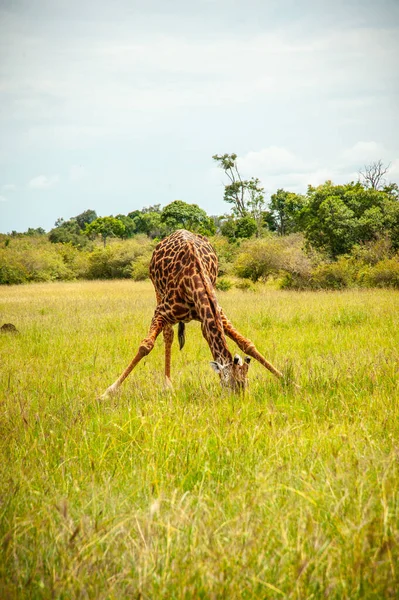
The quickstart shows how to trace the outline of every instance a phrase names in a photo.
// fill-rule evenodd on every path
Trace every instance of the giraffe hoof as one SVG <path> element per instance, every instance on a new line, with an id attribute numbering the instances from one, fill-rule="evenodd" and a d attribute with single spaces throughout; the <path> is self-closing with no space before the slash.
<path id="1" fill-rule="evenodd" d="M 102 400 L 108 399 L 116 395 L 119 389 L 119 386 L 117 386 L 114 384 L 107 388 L 107 390 L 98 398 Z"/>
<path id="2" fill-rule="evenodd" d="M 169 377 L 165 377 L 165 388 L 172 391 L 173 389 L 173 385 Z"/>

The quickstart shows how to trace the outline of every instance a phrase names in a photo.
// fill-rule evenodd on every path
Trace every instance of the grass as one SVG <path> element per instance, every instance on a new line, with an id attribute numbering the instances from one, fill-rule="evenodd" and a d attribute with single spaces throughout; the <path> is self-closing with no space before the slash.
<path id="1" fill-rule="evenodd" d="M 293 375 L 302 388 L 284 387 L 259 365 L 251 363 L 249 394 L 240 398 L 223 393 L 207 362 L 212 358 L 197 323 L 188 324 L 186 346 L 180 354 L 176 341 L 173 350 L 173 393 L 163 387 L 163 339 L 126 381 L 119 397 L 102 402 L 96 399 L 127 365 L 146 333 L 154 306 L 154 294 L 150 283 L 112 282 L 42 284 L 0 288 L 0 323 L 14 322 L 20 334 L 0 334 L 0 598 L 93 598 L 97 599 L 230 598 L 397 598 L 399 586 L 399 445 L 398 395 L 399 295 L 392 291 L 354 291 L 343 293 L 301 293 L 267 290 L 218 292 L 220 302 L 233 322 L 278 367 Z"/>

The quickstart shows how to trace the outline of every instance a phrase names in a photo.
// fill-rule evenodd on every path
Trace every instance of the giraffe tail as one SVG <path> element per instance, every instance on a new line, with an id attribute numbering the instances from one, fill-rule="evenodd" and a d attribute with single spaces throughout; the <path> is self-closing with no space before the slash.
<path id="1" fill-rule="evenodd" d="M 183 322 L 179 322 L 178 327 L 178 338 L 179 346 L 180 350 L 182 350 L 184 346 L 185 342 L 185 323 Z"/>

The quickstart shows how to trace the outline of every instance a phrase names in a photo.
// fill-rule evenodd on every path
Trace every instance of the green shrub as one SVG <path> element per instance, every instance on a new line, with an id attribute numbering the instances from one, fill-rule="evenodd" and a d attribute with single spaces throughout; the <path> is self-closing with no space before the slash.
<path id="1" fill-rule="evenodd" d="M 307 289 L 311 288 L 311 274 L 297 274 L 285 272 L 282 277 L 279 283 L 279 289 L 291 289 L 300 290 Z"/>
<path id="2" fill-rule="evenodd" d="M 229 242 L 226 238 L 220 235 L 217 235 L 210 238 L 209 237 L 209 241 L 217 254 L 219 266 L 219 276 L 228 275 L 232 274 L 233 270 L 233 263 L 238 251 L 238 244 Z"/>
<path id="3" fill-rule="evenodd" d="M 399 288 L 399 261 L 398 257 L 387 259 L 381 261 L 372 267 L 364 274 L 363 283 L 368 287 L 382 287 Z"/>
<path id="4" fill-rule="evenodd" d="M 296 234 L 284 237 L 270 236 L 265 238 L 247 241 L 242 244 L 234 264 L 235 272 L 239 277 L 246 279 L 250 279 L 255 282 L 261 279 L 266 279 L 269 275 L 285 272 L 297 275 L 305 276 L 311 274 L 312 264 L 312 259 L 302 250 L 303 240 L 302 235 Z"/>
<path id="5" fill-rule="evenodd" d="M 381 237 L 377 239 L 363 244 L 356 245 L 352 250 L 351 256 L 354 261 L 357 261 L 367 265 L 374 265 L 383 260 L 391 258 L 393 254 L 392 243 L 389 237 Z"/>
<path id="6" fill-rule="evenodd" d="M 249 238 L 253 236 L 257 230 L 257 225 L 255 219 L 249 216 L 245 216 L 236 220 L 236 227 L 235 238 Z"/>
<path id="7" fill-rule="evenodd" d="M 26 283 L 29 279 L 29 275 L 25 268 L 20 264 L 4 264 L 0 264 L 0 284 L 7 284 L 9 285 Z M 0 262 L 2 257 L 0 255 Z"/>
<path id="8" fill-rule="evenodd" d="M 81 251 L 68 242 L 67 244 L 54 244 L 54 250 L 60 258 L 61 257 L 64 264 L 68 269 L 69 275 L 65 278 L 70 279 L 83 278 L 85 277 L 89 267 L 89 253 Z"/>
<path id="9" fill-rule="evenodd" d="M 132 279 L 136 281 L 140 281 L 145 280 L 149 278 L 149 266 L 151 259 L 152 253 L 146 253 L 136 259 L 131 265 L 130 276 L 131 274 Z"/>
<path id="10" fill-rule="evenodd" d="M 73 253 L 78 254 L 79 250 L 72 248 L 66 248 L 64 253 L 60 252 L 59 245 L 54 245 L 50 244 L 45 236 L 23 236 L 25 237 L 16 238 L 4 248 L 0 248 L 0 262 L 1 268 L 0 283 L 14 284 L 19 283 L 73 279 L 77 276 L 73 257 Z M 68 259 L 64 258 L 68 253 Z"/>
<path id="11" fill-rule="evenodd" d="M 235 287 L 243 291 L 255 291 L 255 287 L 250 281 L 246 279 L 243 279 L 235 283 Z"/>
<path id="12" fill-rule="evenodd" d="M 310 282 L 311 287 L 315 289 L 328 289 L 337 290 L 349 287 L 354 283 L 356 276 L 356 272 L 350 260 L 342 258 L 335 262 L 321 264 L 313 271 Z"/>
<path id="13" fill-rule="evenodd" d="M 230 290 L 233 286 L 233 284 L 229 279 L 223 278 L 221 278 L 216 281 L 216 286 L 215 284 L 216 289 L 222 291 L 226 291 Z"/>
<path id="14" fill-rule="evenodd" d="M 96 248 L 89 256 L 89 266 L 86 276 L 90 279 L 99 279 L 128 278 L 132 277 L 132 269 L 134 265 L 143 255 L 147 256 L 151 254 L 154 243 L 145 237 L 140 236 L 123 242 L 119 242 L 111 243 L 104 248 Z M 149 261 L 147 258 L 142 260 L 141 266 L 137 270 L 143 272 L 145 263 L 147 265 L 147 275 Z M 141 275 L 141 279 L 146 278 Z"/>

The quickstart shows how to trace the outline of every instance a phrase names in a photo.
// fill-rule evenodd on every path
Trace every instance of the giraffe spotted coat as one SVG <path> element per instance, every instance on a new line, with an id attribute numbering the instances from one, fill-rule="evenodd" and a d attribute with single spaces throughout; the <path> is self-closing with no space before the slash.
<path id="1" fill-rule="evenodd" d="M 165 371 L 166 381 L 170 383 L 171 357 L 171 348 L 174 337 L 173 326 L 179 322 L 179 339 L 180 349 L 184 344 L 184 324 L 192 320 L 200 321 L 202 333 L 210 348 L 213 358 L 211 365 L 219 375 L 222 385 L 237 390 L 246 387 L 248 367 L 251 356 L 278 377 L 283 375 L 259 353 L 252 342 L 241 335 L 227 318 L 217 301 L 214 288 L 218 271 L 217 257 L 211 245 L 205 237 L 185 230 L 178 230 L 160 242 L 154 250 L 150 265 L 150 276 L 155 289 L 157 304 L 147 337 L 141 343 L 135 357 L 118 379 L 109 387 L 104 395 L 115 393 L 125 379 L 142 358 L 150 353 L 159 334 L 163 332 L 165 347 Z M 226 335 L 234 340 L 241 350 L 247 354 L 244 363 L 238 355 L 233 358 L 227 346 Z"/>

